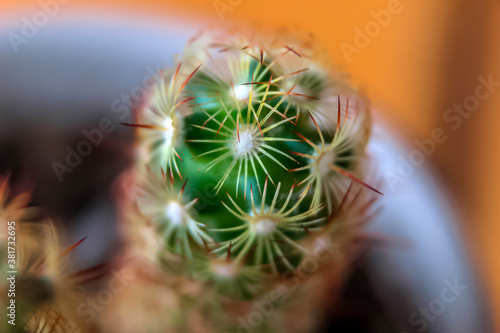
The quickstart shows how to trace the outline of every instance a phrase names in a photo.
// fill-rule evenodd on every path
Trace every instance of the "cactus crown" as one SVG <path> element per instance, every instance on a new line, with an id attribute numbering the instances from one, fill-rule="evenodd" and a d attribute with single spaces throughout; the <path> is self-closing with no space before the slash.
<path id="1" fill-rule="evenodd" d="M 251 297 L 251 285 L 263 282 L 262 274 L 277 274 L 296 269 L 314 247 L 314 233 L 331 234 L 331 227 L 342 223 L 334 213 L 341 204 L 353 182 L 375 190 L 361 180 L 360 161 L 363 157 L 369 132 L 369 119 L 366 100 L 355 90 L 339 79 L 337 73 L 317 62 L 311 49 L 284 39 L 268 43 L 248 39 L 240 35 L 207 33 L 192 40 L 175 70 L 164 70 L 138 112 L 136 123 L 126 124 L 136 127 L 138 144 L 148 152 L 137 162 L 135 179 L 138 185 L 137 204 L 140 211 L 154 226 L 164 251 L 181 255 L 186 262 L 184 273 L 202 281 L 215 282 L 221 292 L 233 296 Z"/>

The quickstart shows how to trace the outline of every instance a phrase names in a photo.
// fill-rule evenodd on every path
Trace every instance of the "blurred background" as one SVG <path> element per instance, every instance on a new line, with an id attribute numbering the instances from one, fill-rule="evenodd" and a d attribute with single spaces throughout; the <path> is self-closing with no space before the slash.
<path id="1" fill-rule="evenodd" d="M 82 138 L 81 130 L 96 128 L 105 113 L 117 124 L 118 114 L 109 111 L 113 101 L 120 105 L 123 92 L 130 94 L 148 72 L 172 64 L 172 53 L 181 52 L 183 45 L 193 32 L 207 25 L 224 25 L 236 22 L 251 29 L 272 32 L 283 26 L 294 27 L 313 33 L 319 42 L 327 48 L 335 62 L 352 75 L 352 81 L 370 96 L 377 121 L 385 124 L 403 153 L 393 156 L 407 158 L 419 147 L 415 142 L 428 142 L 436 129 L 442 129 L 446 137 L 426 156 L 422 167 L 432 176 L 426 179 L 430 195 L 444 196 L 451 207 L 453 230 L 468 271 L 472 273 L 480 302 L 472 304 L 477 314 L 474 320 L 483 322 L 475 332 L 494 332 L 488 323 L 490 315 L 500 331 L 500 244 L 500 139 L 497 127 L 500 123 L 500 82 L 500 3 L 496 0 L 469 1 L 465 0 L 420 1 L 404 0 L 336 0 L 328 1 L 200 0 L 178 1 L 84 0 L 58 1 L 57 11 L 45 21 L 37 12 L 50 10 L 52 1 L 2 0 L 0 4 L 0 161 L 1 173 L 13 168 L 16 182 L 29 182 L 24 186 L 35 186 L 34 200 L 62 219 L 74 221 L 75 234 L 88 226 L 78 220 L 112 221 L 114 217 L 110 195 L 112 181 L 133 157 L 128 147 L 132 139 L 130 132 L 119 128 L 103 141 L 102 145 L 60 183 L 54 174 L 52 160 L 63 160 L 66 155 L 65 146 L 75 147 Z M 26 19 L 39 21 L 38 32 L 23 29 Z M 71 61 L 57 60 L 56 66 L 43 67 L 62 53 L 71 55 Z M 472 111 L 448 111 L 464 103 L 470 103 Z M 82 266 L 98 260 L 103 250 L 97 246 L 93 257 Z M 105 231 L 95 235 L 98 245 L 108 241 Z M 398 172 L 396 162 L 392 171 L 382 170 L 383 180 Z M 421 178 L 398 182 L 396 186 L 406 188 Z M 72 107 L 65 116 L 55 113 L 68 105 Z M 75 89 L 83 91 L 76 100 L 69 97 Z M 103 77 L 98 75 L 111 69 L 116 75 Z M 92 106 L 98 103 L 104 104 L 105 112 Z M 475 100 L 479 90 L 488 97 Z M 111 247 L 104 250 L 110 255 L 115 250 Z M 69 77 L 69 81 L 55 80 L 59 77 Z M 431 247 L 431 236 L 434 230 L 427 230 Z M 437 332 L 458 332 L 451 330 L 437 330 Z M 352 283 L 357 291 L 355 275 Z M 58 99 L 51 98 L 51 94 L 58 94 Z M 136 67 L 127 69 L 129 62 Z"/>

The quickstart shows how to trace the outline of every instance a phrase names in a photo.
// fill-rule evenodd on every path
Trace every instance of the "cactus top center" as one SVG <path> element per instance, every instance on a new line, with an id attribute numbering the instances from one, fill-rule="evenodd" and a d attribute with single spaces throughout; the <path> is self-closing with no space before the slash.
<path id="1" fill-rule="evenodd" d="M 255 233 L 259 234 L 260 235 L 267 235 L 275 231 L 276 227 L 276 225 L 274 221 L 268 218 L 264 218 L 259 220 L 258 220 L 254 223 L 254 227 Z"/>
<path id="2" fill-rule="evenodd" d="M 241 126 L 239 136 L 236 134 L 234 139 L 233 148 L 233 153 L 236 158 L 242 158 L 257 151 L 261 144 L 261 137 L 257 125 L 251 125 L 249 126 Z"/>
<path id="3" fill-rule="evenodd" d="M 327 175 L 331 172 L 331 168 L 330 167 L 334 164 L 335 160 L 335 151 L 332 149 L 324 151 L 320 154 L 317 160 L 317 165 L 318 171 L 322 176 L 326 176 Z"/>
<path id="4" fill-rule="evenodd" d="M 171 144 L 173 140 L 174 133 L 175 127 L 174 129 L 173 121 L 171 117 L 167 117 L 163 123 L 162 126 L 165 128 L 164 133 L 164 139 L 166 143 L 166 144 L 170 145 Z"/>
<path id="5" fill-rule="evenodd" d="M 169 202 L 165 210 L 165 214 L 172 224 L 177 225 L 183 225 L 184 223 L 184 208 L 178 203 L 174 201 L 170 201 L 172 202 Z"/>
<path id="6" fill-rule="evenodd" d="M 218 262 L 220 263 L 215 263 L 212 265 L 212 269 L 215 274 L 219 277 L 224 278 L 229 278 L 235 276 L 237 271 L 235 266 L 234 263 L 224 263 Z"/>
<path id="7" fill-rule="evenodd" d="M 243 101 L 248 99 L 249 97 L 250 91 L 250 87 L 246 85 L 239 85 L 234 88 L 234 94 L 237 100 Z"/>

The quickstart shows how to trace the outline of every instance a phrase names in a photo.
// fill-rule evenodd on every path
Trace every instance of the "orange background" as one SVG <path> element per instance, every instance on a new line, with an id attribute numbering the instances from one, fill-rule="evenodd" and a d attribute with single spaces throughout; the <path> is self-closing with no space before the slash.
<path id="1" fill-rule="evenodd" d="M 352 54 L 352 62 L 347 62 L 339 46 L 343 41 L 354 45 L 355 27 L 364 28 L 373 18 L 371 12 L 386 9 L 390 0 L 333 0 L 328 1 L 228 0 L 205 1 L 199 0 L 182 1 L 162 0 L 107 0 L 105 4 L 96 0 L 73 0 L 63 7 L 73 10 L 93 8 L 106 12 L 162 17 L 166 20 L 175 17 L 192 21 L 223 23 L 237 21 L 244 24 L 257 25 L 265 30 L 281 26 L 297 25 L 314 33 L 329 50 L 336 61 L 352 74 L 354 80 L 371 96 L 377 109 L 381 110 L 408 140 L 411 145 L 412 140 L 428 138 L 435 127 L 444 127 L 443 113 L 455 103 L 461 103 L 465 97 L 474 93 L 479 75 L 486 77 L 491 73 L 496 81 L 500 80 L 500 2 L 493 0 L 472 1 L 468 0 L 445 0 L 437 1 L 401 0 L 402 13 L 392 16 L 392 21 L 358 54 Z M 438 146 L 435 153 L 429 157 L 428 165 L 433 165 L 450 190 L 463 216 L 462 230 L 472 256 L 474 268 L 478 270 L 496 310 L 497 327 L 500 331 L 500 262 L 497 258 L 500 232 L 500 172 L 499 136 L 496 126 L 500 125 L 500 90 L 487 100 L 455 131 L 448 133 L 448 140 Z M 15 19 L 20 10 L 32 11 L 38 9 L 38 1 L 19 0 L 0 4 L 0 17 Z M 222 22 L 214 6 L 221 3 L 227 4 L 231 9 L 225 12 Z"/>

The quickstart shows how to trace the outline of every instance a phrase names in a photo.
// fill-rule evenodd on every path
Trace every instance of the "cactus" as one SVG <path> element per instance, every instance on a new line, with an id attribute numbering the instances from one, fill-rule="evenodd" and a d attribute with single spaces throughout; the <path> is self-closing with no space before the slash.
<path id="1" fill-rule="evenodd" d="M 124 236 L 141 274 L 167 290 L 181 311 L 161 326 L 147 324 L 155 321 L 152 313 L 139 316 L 145 331 L 231 332 L 240 330 L 234 315 L 252 313 L 248 305 L 296 277 L 310 258 L 326 252 L 342 258 L 348 256 L 350 243 L 372 202 L 372 193 L 381 193 L 364 181 L 365 149 L 371 132 L 367 98 L 349 85 L 341 72 L 321 60 L 316 44 L 282 35 L 271 41 L 246 35 L 240 32 L 215 30 L 201 33 L 191 40 L 175 69 L 164 69 L 151 83 L 152 88 L 137 111 L 134 122 L 124 124 L 135 128 L 139 154 L 135 164 L 122 182 L 123 227 Z M 258 332 L 294 331 L 283 324 L 287 314 L 293 314 L 292 301 L 279 306 L 282 312 L 259 324 Z M 321 294 L 312 292 L 293 297 L 320 303 Z M 343 265 L 332 257 L 322 264 L 335 270 Z M 202 317 L 199 327 L 187 318 L 197 315 Z M 198 291 L 198 297 L 186 292 L 185 288 Z M 122 294 L 121 302 L 133 302 Z"/>
<path id="2" fill-rule="evenodd" d="M 0 289 L 2 295 L 0 302 L 11 316 L 7 316 L 0 325 L 2 332 L 45 333 L 67 332 L 80 333 L 86 332 L 87 326 L 77 314 L 77 307 L 83 296 L 80 292 L 80 287 L 83 280 L 81 274 L 74 274 L 70 269 L 70 253 L 81 241 L 66 249 L 61 246 L 61 228 L 57 227 L 55 223 L 48 219 L 40 219 L 40 210 L 36 208 L 27 206 L 31 197 L 28 191 L 11 198 L 9 189 L 9 176 L 0 176 L 0 220 L 6 221 L 0 236 L 0 267 L 2 274 Z"/>

